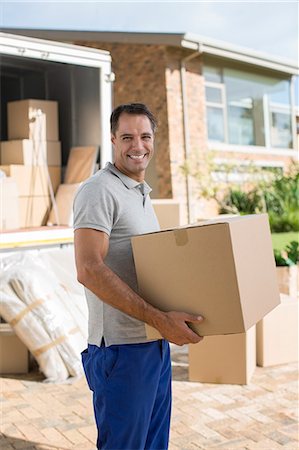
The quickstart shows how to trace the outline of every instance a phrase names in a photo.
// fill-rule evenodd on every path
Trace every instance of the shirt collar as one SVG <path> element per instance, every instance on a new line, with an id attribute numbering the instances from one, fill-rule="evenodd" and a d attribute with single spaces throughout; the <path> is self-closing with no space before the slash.
<path id="1" fill-rule="evenodd" d="M 144 181 L 145 182 L 139 182 L 129 177 L 117 169 L 112 163 L 108 162 L 106 165 L 106 168 L 120 179 L 127 188 L 130 189 L 136 188 L 138 186 L 142 186 L 143 188 L 143 194 L 145 195 L 149 194 L 152 190 L 150 186 Z"/>

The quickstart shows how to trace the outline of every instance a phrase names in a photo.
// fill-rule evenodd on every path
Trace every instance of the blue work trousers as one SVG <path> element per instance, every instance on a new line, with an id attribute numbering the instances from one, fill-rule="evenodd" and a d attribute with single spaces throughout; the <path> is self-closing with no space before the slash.
<path id="1" fill-rule="evenodd" d="M 164 450 L 168 449 L 171 408 L 171 372 L 170 351 L 168 342 L 164 340 L 159 340 L 152 342 L 136 344 L 113 345 L 108 347 L 91 345 L 82 353 L 82 361 L 89 387 L 93 392 L 93 400 L 95 416 L 98 431 L 97 448 L 103 450 Z"/>

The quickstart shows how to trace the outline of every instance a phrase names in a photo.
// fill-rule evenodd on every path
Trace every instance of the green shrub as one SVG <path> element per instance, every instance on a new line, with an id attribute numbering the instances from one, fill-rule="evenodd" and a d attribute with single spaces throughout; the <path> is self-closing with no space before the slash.
<path id="1" fill-rule="evenodd" d="M 292 241 L 287 245 L 283 251 L 278 250 L 274 248 L 274 254 L 276 265 L 277 266 L 291 266 L 297 264 L 299 261 L 299 245 L 297 241 Z"/>
<path id="2" fill-rule="evenodd" d="M 236 188 L 229 188 L 227 193 L 225 195 L 220 206 L 219 211 L 222 214 L 228 213 L 233 214 L 254 214 L 260 212 L 261 208 L 261 198 L 257 190 L 255 189 L 251 191 L 247 192 L 241 190 Z"/>
<path id="3" fill-rule="evenodd" d="M 199 198 L 212 199 L 218 203 L 219 213 L 242 214 L 268 213 L 270 225 L 272 232 L 282 232 L 299 231 L 299 164 L 294 161 L 288 169 L 288 173 L 284 174 L 280 168 L 260 169 L 251 160 L 242 165 L 234 163 L 221 164 L 215 163 L 213 152 L 209 152 L 208 155 L 203 156 L 200 162 L 189 161 L 181 168 L 185 176 L 192 176 L 196 181 Z M 239 175 L 234 178 L 245 181 L 231 182 L 232 174 Z"/>
<path id="4" fill-rule="evenodd" d="M 286 247 L 286 252 L 289 259 L 295 264 L 297 264 L 299 261 L 299 243 L 296 241 L 291 241 Z"/>
<path id="5" fill-rule="evenodd" d="M 250 214 L 266 212 L 268 213 L 271 230 L 273 232 L 280 232 L 299 231 L 299 169 L 298 165 L 294 163 L 291 167 L 290 173 L 286 174 L 274 172 L 265 174 L 261 172 L 256 181 L 252 181 L 252 187 L 246 190 L 235 186 L 227 186 L 225 194 L 219 203 L 219 213 Z"/>

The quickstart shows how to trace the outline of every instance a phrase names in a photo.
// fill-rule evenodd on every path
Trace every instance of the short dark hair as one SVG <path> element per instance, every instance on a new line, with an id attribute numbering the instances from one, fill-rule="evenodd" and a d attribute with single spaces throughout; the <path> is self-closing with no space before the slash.
<path id="1" fill-rule="evenodd" d="M 145 104 L 139 103 L 131 103 L 127 104 L 123 104 L 116 107 L 113 111 L 110 118 L 110 123 L 111 133 L 114 134 L 116 133 L 118 126 L 119 118 L 122 113 L 130 114 L 135 115 L 143 115 L 147 116 L 150 121 L 153 133 L 155 133 L 157 126 L 157 121 L 155 117 Z"/>

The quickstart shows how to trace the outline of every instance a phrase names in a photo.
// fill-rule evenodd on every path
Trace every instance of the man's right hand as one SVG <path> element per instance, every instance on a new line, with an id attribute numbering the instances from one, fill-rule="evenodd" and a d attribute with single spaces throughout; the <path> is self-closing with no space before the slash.
<path id="1" fill-rule="evenodd" d="M 163 319 L 157 328 L 163 337 L 170 342 L 180 346 L 191 343 L 198 343 L 204 338 L 191 330 L 192 329 L 188 326 L 188 322 L 196 323 L 199 324 L 203 322 L 204 318 L 201 316 L 196 316 L 181 312 L 170 311 L 163 314 Z"/>

